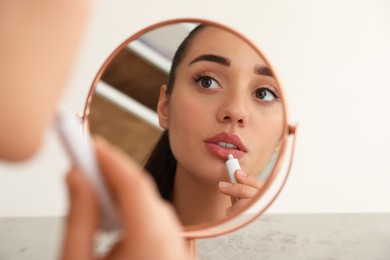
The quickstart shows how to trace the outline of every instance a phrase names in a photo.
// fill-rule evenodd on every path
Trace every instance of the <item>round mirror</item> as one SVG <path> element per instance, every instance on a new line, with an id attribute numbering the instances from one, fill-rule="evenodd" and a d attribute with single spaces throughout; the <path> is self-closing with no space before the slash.
<path id="1" fill-rule="evenodd" d="M 252 44 L 240 34 L 222 25 L 202 20 L 175 20 L 154 25 L 128 38 L 110 55 L 95 78 L 85 110 L 84 119 L 92 134 L 99 134 L 118 146 L 144 166 L 153 177 L 162 197 L 172 204 L 186 231 L 193 236 L 208 236 L 195 232 L 221 226 L 231 225 L 230 230 L 239 225 L 232 220 L 242 223 L 260 214 L 272 202 L 283 185 L 287 174 L 283 175 L 273 194 L 263 206 L 258 206 L 279 175 L 286 148 L 286 141 L 292 128 L 287 125 L 287 116 L 283 91 L 273 69 L 263 54 Z M 226 164 L 229 156 L 233 158 L 229 163 L 238 163 L 242 169 L 229 176 Z"/>

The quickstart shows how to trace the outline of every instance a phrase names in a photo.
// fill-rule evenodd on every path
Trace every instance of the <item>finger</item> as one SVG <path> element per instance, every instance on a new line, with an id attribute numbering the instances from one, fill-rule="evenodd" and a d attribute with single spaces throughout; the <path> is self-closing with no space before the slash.
<path id="1" fill-rule="evenodd" d="M 156 252 L 174 253 L 175 252 L 179 254 L 184 252 L 184 243 L 179 236 L 180 226 L 176 216 L 171 207 L 164 203 L 158 194 L 154 183 L 146 172 L 134 161 L 129 158 L 121 151 L 100 138 L 95 138 L 96 150 L 103 177 L 106 181 L 112 193 L 121 217 L 124 230 L 123 244 L 127 246 L 116 250 L 131 250 L 134 255 L 137 252 L 148 252 L 151 254 L 150 248 L 156 248 Z M 142 259 L 136 257 L 132 259 Z"/>
<path id="2" fill-rule="evenodd" d="M 105 258 L 105 260 L 118 259 L 170 259 L 190 259 L 188 253 L 188 249 L 185 248 L 183 239 L 179 235 L 171 231 L 175 231 L 171 224 L 174 217 L 171 212 L 173 212 L 170 207 L 166 207 L 166 204 L 159 204 L 159 206 L 154 208 L 154 219 L 159 221 L 146 222 L 145 221 L 134 223 L 141 228 L 141 234 L 137 234 L 136 228 L 132 233 L 124 233 L 122 240 L 115 244 L 113 248 Z"/>
<path id="3" fill-rule="evenodd" d="M 220 182 L 219 183 L 219 188 L 221 192 L 225 194 L 234 198 L 240 199 L 251 198 L 255 196 L 258 191 L 258 190 L 247 185 L 242 184 L 238 183 L 234 184 L 228 182 L 224 182 L 222 181 Z"/>
<path id="4" fill-rule="evenodd" d="M 242 199 L 240 200 L 239 200 L 226 210 L 226 215 L 237 214 L 241 213 L 248 203 L 249 203 L 250 199 Z"/>
<path id="5" fill-rule="evenodd" d="M 234 175 L 238 183 L 244 184 L 249 186 L 258 190 L 260 190 L 263 185 L 256 177 L 248 174 L 242 170 L 241 169 L 237 169 Z"/>
<path id="6" fill-rule="evenodd" d="M 84 259 L 88 260 L 93 258 L 93 247 L 94 235 L 97 227 L 98 219 L 98 207 L 96 198 L 91 187 L 83 175 L 84 174 L 74 167 L 67 176 L 67 184 L 69 195 L 69 213 L 66 219 L 61 260 Z"/>
<path id="7" fill-rule="evenodd" d="M 236 179 L 238 183 L 244 184 L 257 189 L 260 190 L 261 186 L 262 188 L 262 183 L 259 181 L 258 181 L 256 177 L 249 175 L 241 169 L 237 169 L 234 174 L 235 174 L 235 179 Z M 240 198 L 232 197 L 231 197 L 230 196 L 232 205 L 236 203 L 239 199 Z"/>
<path id="8" fill-rule="evenodd" d="M 145 203 L 140 203 L 140 200 L 148 200 L 159 199 L 159 197 L 153 188 L 153 185 L 149 177 L 137 163 L 129 158 L 121 151 L 108 143 L 103 139 L 96 136 L 95 141 L 96 150 L 99 163 L 103 177 L 107 184 L 112 194 L 118 205 L 118 209 L 123 217 L 124 218 L 137 218 L 137 214 L 144 214 L 141 212 L 134 212 L 131 206 L 143 208 L 147 206 Z"/>
<path id="9" fill-rule="evenodd" d="M 231 203 L 232 205 L 238 201 L 239 199 L 235 197 L 230 196 Z"/>

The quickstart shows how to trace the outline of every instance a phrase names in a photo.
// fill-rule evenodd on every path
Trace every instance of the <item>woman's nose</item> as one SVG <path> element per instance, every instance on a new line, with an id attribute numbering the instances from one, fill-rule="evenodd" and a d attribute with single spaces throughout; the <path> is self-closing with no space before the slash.
<path id="1" fill-rule="evenodd" d="M 229 123 L 236 124 L 241 127 L 244 126 L 248 123 L 249 116 L 248 114 L 247 105 L 242 95 L 238 94 L 239 95 L 233 95 L 229 97 L 223 102 L 222 101 L 217 115 L 217 117 L 218 121 L 222 123 Z"/>

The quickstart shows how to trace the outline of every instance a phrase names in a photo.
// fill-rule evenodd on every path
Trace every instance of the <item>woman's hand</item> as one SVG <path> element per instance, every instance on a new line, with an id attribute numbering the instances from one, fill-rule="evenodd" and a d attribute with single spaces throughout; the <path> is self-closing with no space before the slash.
<path id="1" fill-rule="evenodd" d="M 100 138 L 95 138 L 95 147 L 101 171 L 104 179 L 112 194 L 121 218 L 123 229 L 122 236 L 103 259 L 188 259 L 189 256 L 184 244 L 184 240 L 180 237 L 180 225 L 171 207 L 158 196 L 154 184 L 148 174 L 146 174 L 136 162 L 132 161 L 123 153 Z M 94 259 L 94 236 L 98 227 L 99 215 L 98 202 L 92 188 L 85 177 L 79 169 L 73 168 L 67 176 L 67 182 L 70 195 L 70 210 L 67 220 L 63 245 L 62 259 L 67 260 L 84 259 L 82 260 Z"/>
<path id="2" fill-rule="evenodd" d="M 237 169 L 234 175 L 238 183 L 232 183 L 221 181 L 219 184 L 220 191 L 225 194 L 231 197 L 232 206 L 227 209 L 226 212 L 227 215 L 235 212 L 241 212 L 242 208 L 249 202 L 249 200 L 255 196 L 261 188 L 263 184 L 255 177 L 247 174 L 247 173 L 240 169 Z"/>

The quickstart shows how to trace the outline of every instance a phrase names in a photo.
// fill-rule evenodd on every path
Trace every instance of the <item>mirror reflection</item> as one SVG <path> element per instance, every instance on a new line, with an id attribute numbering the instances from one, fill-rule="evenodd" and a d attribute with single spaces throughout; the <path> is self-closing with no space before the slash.
<path id="1" fill-rule="evenodd" d="M 131 156 L 143 164 L 155 181 L 162 197 L 172 203 L 183 225 L 193 225 L 209 223 L 222 220 L 228 215 L 242 213 L 262 187 L 278 158 L 278 150 L 284 127 L 283 103 L 280 86 L 271 69 L 262 56 L 245 40 L 233 32 L 213 25 L 180 23 L 166 26 L 149 31 L 137 39 L 133 39 L 114 53 L 104 69 L 91 103 L 89 119 L 90 130 L 94 134 L 100 134 L 121 147 Z M 227 172 L 225 163 L 229 154 L 237 158 L 241 167 L 234 175 L 237 183 L 233 183 Z"/>

